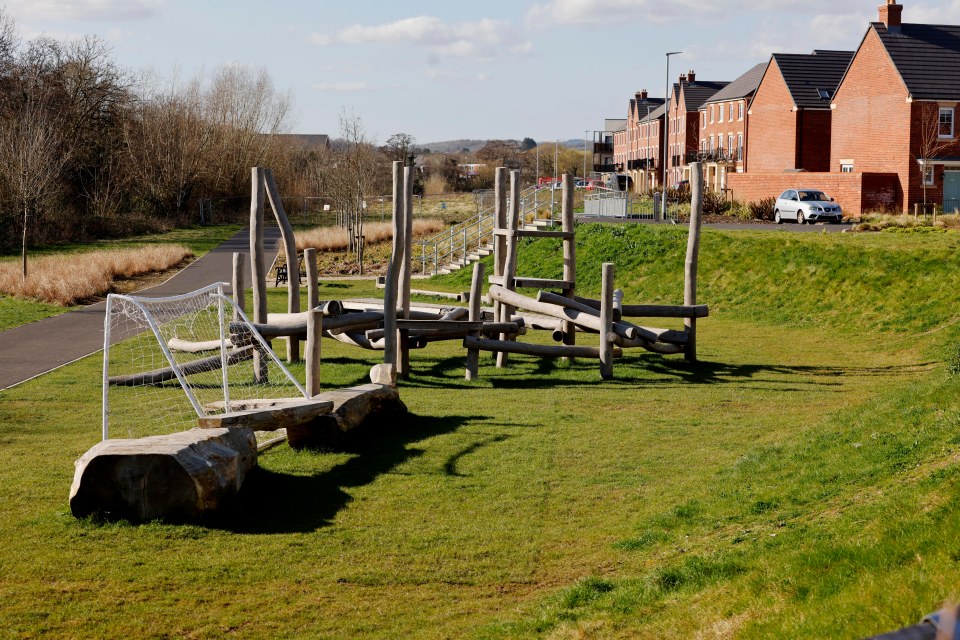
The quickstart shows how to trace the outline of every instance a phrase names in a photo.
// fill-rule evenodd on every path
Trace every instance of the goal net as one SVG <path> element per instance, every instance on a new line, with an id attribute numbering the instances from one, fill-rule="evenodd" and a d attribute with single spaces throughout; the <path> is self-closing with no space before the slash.
<path id="1" fill-rule="evenodd" d="M 190 293 L 173 297 L 155 298 L 112 294 L 108 296 L 105 323 L 103 377 L 103 437 L 135 438 L 189 429 L 195 426 L 198 417 L 262 406 L 279 401 L 305 399 L 305 391 L 242 312 L 224 292 L 224 284 L 215 284 Z"/>

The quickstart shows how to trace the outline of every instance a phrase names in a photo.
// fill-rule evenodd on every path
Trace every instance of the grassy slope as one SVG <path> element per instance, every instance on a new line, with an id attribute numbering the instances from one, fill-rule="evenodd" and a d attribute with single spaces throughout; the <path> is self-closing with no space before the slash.
<path id="1" fill-rule="evenodd" d="M 484 357 L 479 382 L 462 381 L 463 350 L 451 343 L 414 354 L 416 375 L 401 392 L 416 417 L 396 422 L 368 444 L 340 453 L 294 453 L 282 447 L 264 456 L 239 509 L 208 526 L 100 524 L 71 518 L 65 502 L 74 459 L 98 439 L 98 358 L 87 359 L 0 395 L 0 534 L 6 542 L 0 554 L 0 623 L 13 635 L 317 637 L 673 637 L 858 637 L 912 621 L 957 593 L 960 521 L 955 461 L 960 451 L 958 381 L 945 375 L 960 281 L 953 248 L 958 236 L 815 236 L 707 232 L 704 237 L 700 299 L 711 304 L 711 317 L 700 323 L 701 364 L 687 365 L 677 358 L 631 353 L 616 365 L 616 381 L 600 384 L 594 362 L 566 365 L 516 357 L 508 369 L 496 371 Z M 680 297 L 684 233 L 670 228 L 584 226 L 578 237 L 581 289 L 596 292 L 600 260 L 614 259 L 628 301 L 675 301 Z M 324 386 L 361 382 L 377 356 L 325 341 Z M 523 247 L 520 273 L 547 275 L 560 264 L 550 242 Z M 321 296 L 367 295 L 370 285 L 327 284 Z M 432 282 L 435 288 L 464 289 L 465 273 Z"/>
<path id="2" fill-rule="evenodd" d="M 236 225 L 219 225 L 221 226 L 195 227 L 175 230 L 170 232 L 117 240 L 108 240 L 82 244 L 59 245 L 31 250 L 29 256 L 36 256 L 97 250 L 132 248 L 152 244 L 181 244 L 188 247 L 198 257 L 215 247 L 237 232 L 240 227 Z M 62 313 L 76 307 L 65 307 L 12 297 L 0 294 L 0 331 Z M 0 256 L 0 260 L 19 260 L 19 256 Z"/>

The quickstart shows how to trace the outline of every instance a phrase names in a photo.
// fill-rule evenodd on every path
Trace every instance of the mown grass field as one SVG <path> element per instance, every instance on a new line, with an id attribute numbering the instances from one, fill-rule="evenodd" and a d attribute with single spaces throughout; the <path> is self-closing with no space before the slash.
<path id="1" fill-rule="evenodd" d="M 75 459 L 99 439 L 99 362 L 96 355 L 0 394 L 0 602 L 0 629 L 9 637 L 632 638 L 856 638 L 908 624 L 960 595 L 960 476 L 960 379 L 956 378 L 960 235 L 704 232 L 699 299 L 711 305 L 711 316 L 699 324 L 700 363 L 632 351 L 615 365 L 616 380 L 600 383 L 596 362 L 561 363 L 516 356 L 500 371 L 484 356 L 478 382 L 463 382 L 464 349 L 453 343 L 413 352 L 414 374 L 400 389 L 412 415 L 390 421 L 341 451 L 296 453 L 283 446 L 263 455 L 236 508 L 203 525 L 132 524 L 74 520 L 66 504 Z M 627 301 L 679 302 L 686 234 L 676 227 L 583 225 L 578 230 L 578 274 L 582 293 L 597 293 L 600 261 L 613 260 Z M 324 342 L 324 387 L 360 383 L 378 355 Z M 519 274 L 559 275 L 557 244 L 540 240 L 522 246 Z M 323 298 L 373 294 L 372 283 L 326 283 Z M 417 286 L 463 291 L 468 274 L 460 273 Z M 272 305 L 283 307 L 283 291 L 270 291 Z"/>

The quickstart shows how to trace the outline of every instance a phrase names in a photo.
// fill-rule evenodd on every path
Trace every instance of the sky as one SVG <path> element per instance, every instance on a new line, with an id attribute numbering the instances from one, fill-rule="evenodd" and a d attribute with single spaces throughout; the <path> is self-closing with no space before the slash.
<path id="1" fill-rule="evenodd" d="M 93 34 L 110 44 L 116 62 L 133 70 L 146 68 L 186 76 L 213 71 L 225 64 L 267 69 L 277 88 L 292 94 L 291 132 L 338 134 L 341 114 L 359 116 L 369 137 L 381 143 L 396 132 L 408 133 L 421 143 L 451 139 L 525 138 L 546 141 L 582 138 L 586 130 L 603 129 L 603 118 L 624 118 L 632 93 L 645 87 L 652 97 L 663 97 L 666 82 L 665 51 L 683 51 L 670 59 L 670 78 L 692 69 L 703 80 L 732 80 L 774 52 L 811 52 L 814 48 L 856 50 L 870 21 L 877 20 L 877 0 L 484 0 L 311 0 L 6 0 L 6 11 L 26 39 L 42 34 L 65 40 Z M 904 22 L 960 24 L 960 0 L 902 0 Z"/>

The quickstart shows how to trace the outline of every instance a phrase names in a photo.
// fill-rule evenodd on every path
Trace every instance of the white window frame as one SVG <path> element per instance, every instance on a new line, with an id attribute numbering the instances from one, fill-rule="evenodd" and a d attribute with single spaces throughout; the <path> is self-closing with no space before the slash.
<path id="1" fill-rule="evenodd" d="M 717 123 L 723 123 L 724 121 L 724 106 L 722 103 L 716 106 L 718 106 L 718 112 L 719 110 L 718 116 Z"/>
<path id="2" fill-rule="evenodd" d="M 743 121 L 744 117 L 744 104 L 742 101 L 738 103 L 738 115 L 739 113 L 738 119 L 739 121 Z"/>
<path id="3" fill-rule="evenodd" d="M 733 113 L 734 109 L 734 106 L 732 102 L 729 104 L 728 117 L 729 115 L 728 121 L 733 123 L 734 119 Z"/>
<path id="4" fill-rule="evenodd" d="M 955 128 L 955 113 L 953 107 L 940 107 L 938 115 L 938 137 L 941 139 L 953 139 Z M 941 133 L 943 122 L 943 114 L 949 114 L 950 118 L 950 130 L 949 134 L 945 134 Z"/>
<path id="5" fill-rule="evenodd" d="M 743 150 L 743 133 L 737 133 L 737 160 L 742 162 Z"/>
<path id="6" fill-rule="evenodd" d="M 701 116 L 702 120 L 702 128 L 705 129 L 707 125 L 706 112 L 706 110 L 704 109 Z"/>
<path id="7" fill-rule="evenodd" d="M 935 184 L 935 176 L 934 165 L 930 164 L 923 168 L 923 185 L 931 186 Z"/>
<path id="8" fill-rule="evenodd" d="M 714 105 L 710 105 L 710 123 L 713 124 L 715 120 L 714 117 L 715 113 L 714 112 Z"/>
<path id="9" fill-rule="evenodd" d="M 840 172 L 843 173 L 852 173 L 855 165 L 847 163 L 843 163 L 840 167 Z"/>
<path id="10" fill-rule="evenodd" d="M 727 138 L 728 144 L 728 155 L 733 155 L 733 151 L 734 149 L 733 145 L 734 139 L 734 135 L 731 133 L 729 133 Z"/>

